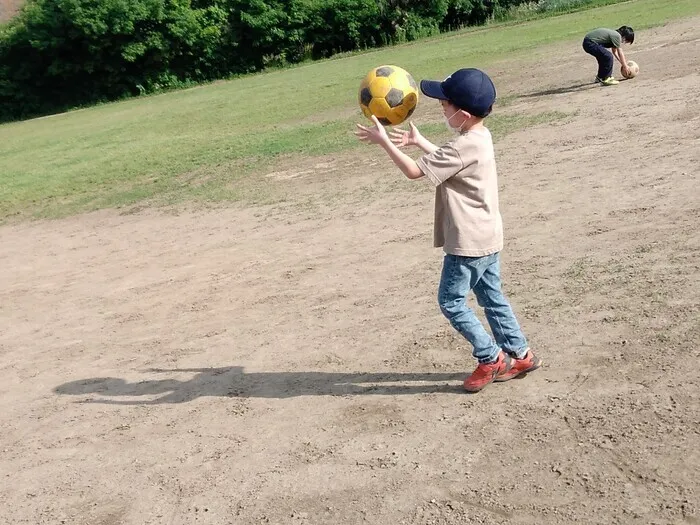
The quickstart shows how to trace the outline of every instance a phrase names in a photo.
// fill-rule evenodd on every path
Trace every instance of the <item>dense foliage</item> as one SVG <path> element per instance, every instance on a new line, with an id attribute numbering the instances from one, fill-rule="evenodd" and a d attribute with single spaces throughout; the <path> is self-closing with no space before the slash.
<path id="1" fill-rule="evenodd" d="M 29 0 L 19 15 L 0 29 L 0 120 L 23 118 L 69 108 L 263 69 L 272 66 L 331 56 L 336 53 L 412 40 L 446 30 L 482 23 L 499 11 L 524 2 L 520 0 Z"/>

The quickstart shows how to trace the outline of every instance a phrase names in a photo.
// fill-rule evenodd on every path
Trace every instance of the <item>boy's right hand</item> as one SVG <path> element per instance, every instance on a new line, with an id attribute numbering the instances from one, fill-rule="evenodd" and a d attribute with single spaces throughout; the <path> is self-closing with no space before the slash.
<path id="1" fill-rule="evenodd" d="M 382 124 L 379 121 L 376 116 L 372 115 L 371 119 L 374 125 L 370 127 L 365 126 L 360 124 L 356 124 L 357 128 L 355 135 L 362 141 L 375 144 L 388 144 L 390 140 L 386 130 Z"/>
<path id="2" fill-rule="evenodd" d="M 396 146 L 401 147 L 412 145 L 418 145 L 422 136 L 415 125 L 410 121 L 409 126 L 410 130 L 406 130 L 398 128 L 394 128 L 389 134 L 391 140 Z"/>

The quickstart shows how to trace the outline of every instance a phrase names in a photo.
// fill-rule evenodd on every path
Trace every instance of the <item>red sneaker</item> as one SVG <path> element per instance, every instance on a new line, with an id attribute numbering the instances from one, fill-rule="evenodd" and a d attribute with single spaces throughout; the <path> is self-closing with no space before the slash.
<path id="1" fill-rule="evenodd" d="M 508 369 L 498 373 L 494 380 L 496 382 L 502 382 L 510 380 L 521 375 L 537 369 L 542 365 L 542 360 L 536 356 L 531 350 L 528 350 L 527 354 L 521 359 L 510 357 L 510 366 Z"/>
<path id="2" fill-rule="evenodd" d="M 501 351 L 496 362 L 492 363 L 479 363 L 477 367 L 470 376 L 465 379 L 464 384 L 464 388 L 467 392 L 474 393 L 478 392 L 486 386 L 494 381 L 498 375 L 507 373 L 510 367 L 511 358 Z"/>

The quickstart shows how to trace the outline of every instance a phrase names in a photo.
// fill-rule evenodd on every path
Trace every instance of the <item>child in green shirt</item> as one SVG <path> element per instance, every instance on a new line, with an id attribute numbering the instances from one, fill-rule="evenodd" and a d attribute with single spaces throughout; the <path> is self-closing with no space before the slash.
<path id="1" fill-rule="evenodd" d="M 620 83 L 612 75 L 615 56 L 622 66 L 622 74 L 626 75 L 628 71 L 627 61 L 621 47 L 623 43 L 633 44 L 634 40 L 634 32 L 632 28 L 628 26 L 622 26 L 616 30 L 604 28 L 599 28 L 589 32 L 585 37 L 583 41 L 583 48 L 585 52 L 595 57 L 598 63 L 598 73 L 594 81 L 606 86 L 613 85 Z"/>

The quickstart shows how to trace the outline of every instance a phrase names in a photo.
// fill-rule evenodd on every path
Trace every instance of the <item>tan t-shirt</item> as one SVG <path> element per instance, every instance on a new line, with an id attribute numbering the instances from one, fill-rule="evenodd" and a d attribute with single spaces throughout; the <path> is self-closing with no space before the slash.
<path id="1" fill-rule="evenodd" d="M 432 153 L 422 156 L 417 162 L 422 172 L 436 187 L 434 235 L 434 247 L 442 247 L 447 254 L 471 257 L 480 257 L 501 251 L 503 247 L 503 236 L 502 221 L 499 209 L 497 172 L 491 133 L 484 128 L 461 134 Z"/>

